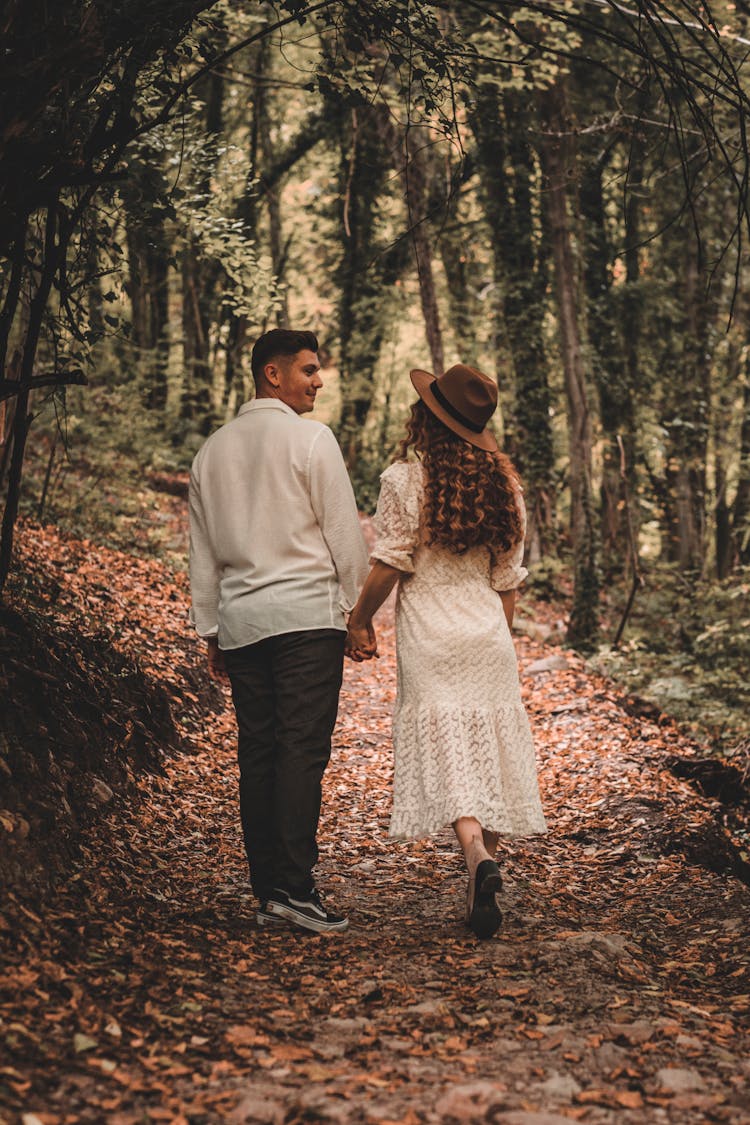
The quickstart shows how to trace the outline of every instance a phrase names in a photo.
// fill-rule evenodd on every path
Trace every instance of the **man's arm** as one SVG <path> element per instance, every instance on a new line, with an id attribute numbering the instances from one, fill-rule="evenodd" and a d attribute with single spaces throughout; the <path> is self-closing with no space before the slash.
<path id="1" fill-rule="evenodd" d="M 214 555 L 208 534 L 198 478 L 194 468 L 190 476 L 189 499 L 190 547 L 190 572 L 191 600 L 190 619 L 199 635 L 207 640 L 209 674 L 214 677 L 223 673 L 223 658 L 218 647 L 218 611 L 221 568 Z"/>
<path id="2" fill-rule="evenodd" d="M 359 520 L 353 491 L 340 449 L 331 431 L 325 426 L 316 438 L 311 452 L 310 469 L 310 491 L 312 506 L 333 561 L 342 593 L 341 607 L 346 613 L 353 607 L 368 573 L 368 558 Z"/>

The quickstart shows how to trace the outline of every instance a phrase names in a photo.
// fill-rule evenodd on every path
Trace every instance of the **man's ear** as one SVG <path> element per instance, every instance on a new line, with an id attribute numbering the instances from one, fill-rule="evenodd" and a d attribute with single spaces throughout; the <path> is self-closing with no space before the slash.
<path id="1" fill-rule="evenodd" d="M 279 379 L 280 373 L 279 366 L 274 362 L 270 362 L 264 365 L 263 372 L 266 382 L 275 387 L 279 387 Z"/>

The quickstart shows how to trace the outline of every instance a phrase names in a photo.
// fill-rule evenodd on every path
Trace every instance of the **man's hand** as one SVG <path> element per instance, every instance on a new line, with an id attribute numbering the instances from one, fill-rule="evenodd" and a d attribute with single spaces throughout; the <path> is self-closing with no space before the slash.
<path id="1" fill-rule="evenodd" d="M 349 625 L 345 646 L 345 655 L 355 662 L 360 662 L 378 657 L 377 642 L 374 626 L 370 622 L 363 626 Z"/>
<path id="2" fill-rule="evenodd" d="M 225 681 L 227 677 L 223 652 L 219 649 L 217 637 L 210 637 L 207 639 L 208 647 L 207 656 L 209 677 L 216 681 Z"/>

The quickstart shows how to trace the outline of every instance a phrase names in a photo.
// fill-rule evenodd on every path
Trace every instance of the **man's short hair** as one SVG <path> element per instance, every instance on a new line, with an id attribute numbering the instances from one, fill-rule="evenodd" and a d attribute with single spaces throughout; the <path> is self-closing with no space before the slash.
<path id="1" fill-rule="evenodd" d="M 280 328 L 276 328 L 265 333 L 256 340 L 251 354 L 251 368 L 256 387 L 263 376 L 263 370 L 266 364 L 275 358 L 280 356 L 291 357 L 304 350 L 318 353 L 318 342 L 316 337 L 311 331 L 297 331 Z"/>

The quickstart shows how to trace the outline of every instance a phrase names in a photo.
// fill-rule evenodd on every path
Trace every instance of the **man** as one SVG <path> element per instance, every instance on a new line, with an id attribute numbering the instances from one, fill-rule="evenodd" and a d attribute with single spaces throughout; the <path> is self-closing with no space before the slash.
<path id="1" fill-rule="evenodd" d="M 339 447 L 328 426 L 301 418 L 312 410 L 322 384 L 316 337 L 311 333 L 274 328 L 255 341 L 251 363 L 257 396 L 206 441 L 193 462 L 190 483 L 190 568 L 193 621 L 199 635 L 207 639 L 209 672 L 229 675 L 239 731 L 240 811 L 253 891 L 260 902 L 257 918 L 260 925 L 283 918 L 318 933 L 345 930 L 349 920 L 324 906 L 313 880 L 322 777 L 329 758 L 341 684 L 347 612 L 352 608 L 367 572 L 367 557 L 352 490 Z"/>

